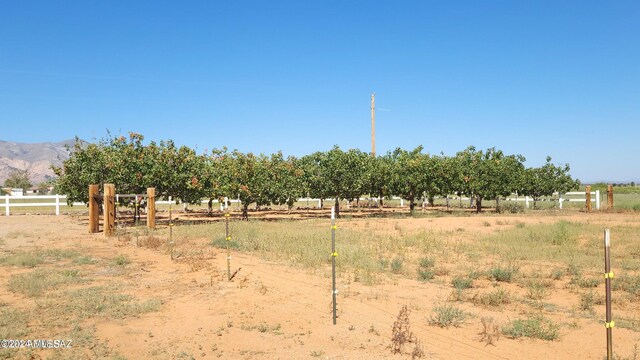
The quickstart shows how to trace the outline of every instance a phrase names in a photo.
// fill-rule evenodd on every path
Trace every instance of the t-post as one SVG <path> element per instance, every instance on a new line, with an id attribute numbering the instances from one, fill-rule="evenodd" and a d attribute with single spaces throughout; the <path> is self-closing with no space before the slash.
<path id="1" fill-rule="evenodd" d="M 332 292 L 333 314 L 333 324 L 336 325 L 336 298 L 337 294 L 336 283 L 336 259 L 337 255 L 335 244 L 335 232 L 336 228 L 335 221 L 335 206 L 331 208 L 331 228 L 332 250 Z"/>
<path id="2" fill-rule="evenodd" d="M 606 304 L 606 319 L 605 323 L 607 343 L 607 360 L 613 360 L 612 337 L 612 329 L 614 326 L 614 321 L 612 321 L 611 300 L 611 280 L 614 275 L 610 268 L 610 230 L 605 228 L 604 235 L 605 275 L 604 273 L 605 281 L 605 286 L 606 296 L 605 300 Z"/>

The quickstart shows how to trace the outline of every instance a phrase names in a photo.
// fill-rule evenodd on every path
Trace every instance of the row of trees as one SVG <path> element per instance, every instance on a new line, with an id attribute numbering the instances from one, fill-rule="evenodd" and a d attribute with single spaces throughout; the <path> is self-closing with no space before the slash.
<path id="1" fill-rule="evenodd" d="M 216 199 L 237 198 L 241 201 L 243 216 L 247 217 L 250 203 L 260 207 L 272 204 L 293 206 L 295 200 L 300 197 L 333 198 L 339 215 L 339 201 L 345 199 L 350 201 L 366 195 L 383 199 L 392 196 L 399 196 L 409 201 L 410 211 L 414 210 L 417 200 L 425 198 L 432 204 L 434 197 L 454 194 L 474 197 L 478 213 L 484 199 L 499 199 L 515 192 L 537 198 L 551 194 L 555 191 L 566 192 L 578 187 L 580 183 L 569 176 L 569 165 L 555 166 L 549 156 L 543 167 L 525 168 L 523 155 L 507 155 L 493 147 L 484 151 L 469 147 L 453 156 L 424 154 L 421 146 L 411 150 L 397 149 L 384 155 L 375 157 L 356 149 L 344 151 L 337 146 L 328 151 L 314 153 L 298 158 L 290 156 L 286 157 L 280 152 L 268 156 L 219 149 L 200 155 L 187 146 L 178 147 L 171 141 L 143 144 L 143 135 L 130 133 L 128 138 L 111 136 L 94 144 L 88 144 L 78 140 L 70 150 L 70 158 L 54 170 L 58 176 L 57 187 L 60 193 L 68 194 L 68 202 L 87 201 L 87 185 L 92 184 L 115 183 L 119 193 L 143 193 L 146 187 L 155 187 L 158 196 L 171 197 L 187 203 L 197 203 L 203 198 Z"/>

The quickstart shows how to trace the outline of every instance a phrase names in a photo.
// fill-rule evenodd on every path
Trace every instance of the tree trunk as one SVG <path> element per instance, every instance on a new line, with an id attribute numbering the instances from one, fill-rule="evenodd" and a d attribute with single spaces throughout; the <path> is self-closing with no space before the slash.
<path id="1" fill-rule="evenodd" d="M 428 206 L 430 207 L 434 207 L 434 196 L 429 195 L 428 198 Z"/>
<path id="2" fill-rule="evenodd" d="M 335 199 L 335 205 L 334 203 L 335 209 L 335 217 L 338 218 L 339 218 L 339 199 L 337 196 Z"/>
<path id="3" fill-rule="evenodd" d="M 248 208 L 249 204 L 244 204 L 243 202 L 242 209 L 242 219 L 248 221 Z"/>
<path id="4" fill-rule="evenodd" d="M 482 209 L 482 198 L 478 197 L 476 199 L 476 211 L 477 213 L 481 213 Z"/>
<path id="5" fill-rule="evenodd" d="M 409 202 L 410 214 L 413 216 L 416 203 L 415 204 L 414 199 L 413 197 L 409 199 L 408 198 Z"/>
<path id="6" fill-rule="evenodd" d="M 378 206 L 381 211 L 382 211 L 384 205 L 383 204 L 383 196 L 379 196 L 379 201 Z"/>
<path id="7" fill-rule="evenodd" d="M 320 199 L 320 209 L 324 208 L 323 207 L 324 199 Z"/>
<path id="8" fill-rule="evenodd" d="M 448 195 L 446 195 L 446 204 L 447 210 L 450 210 L 450 200 Z"/>
<path id="9" fill-rule="evenodd" d="M 495 200 L 496 202 L 496 212 L 498 213 L 502 212 L 500 210 L 500 198 L 498 197 L 497 196 Z"/>
<path id="10" fill-rule="evenodd" d="M 212 216 L 212 203 L 213 199 L 211 197 L 208 202 L 208 216 Z"/>

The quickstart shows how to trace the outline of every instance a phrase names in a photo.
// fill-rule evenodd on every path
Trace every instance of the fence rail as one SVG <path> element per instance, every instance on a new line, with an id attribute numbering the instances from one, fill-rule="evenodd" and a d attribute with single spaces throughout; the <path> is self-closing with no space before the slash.
<path id="1" fill-rule="evenodd" d="M 18 196 L 4 195 L 5 216 L 10 216 L 10 208 L 15 207 L 55 207 L 56 216 L 60 214 L 60 208 L 68 206 L 66 201 L 67 195 L 40 195 Z M 558 206 L 561 210 L 563 202 L 586 202 L 585 192 L 570 192 L 562 194 L 554 193 L 557 198 Z M 525 195 L 518 197 L 511 197 L 504 199 L 507 201 L 525 202 L 527 208 L 529 208 L 529 203 L 534 199 Z M 595 202 L 596 210 L 601 208 L 600 190 L 592 191 L 591 202 Z M 212 200 L 212 203 L 219 204 L 220 210 L 224 210 L 224 203 L 240 203 L 240 199 L 231 199 L 225 198 L 222 202 L 216 199 Z M 295 202 L 317 202 L 319 208 L 323 200 L 316 198 L 299 198 Z M 170 196 L 168 200 L 158 200 L 155 204 L 178 204 Z M 127 194 L 117 194 L 116 198 L 126 198 L 145 195 Z M 469 201 L 468 197 L 451 197 L 450 200 L 458 200 Z M 391 200 L 400 200 L 400 206 L 404 208 L 404 199 L 397 197 L 392 197 Z M 378 198 L 372 197 L 362 197 L 358 200 L 375 200 Z M 87 204 L 80 202 L 74 202 L 73 206 L 83 206 Z M 336 199 L 328 198 L 323 201 L 331 202 Z M 202 204 L 208 203 L 209 199 L 201 200 Z M 49 202 L 40 200 L 54 200 Z M 578 199 L 574 196 L 582 196 Z"/>

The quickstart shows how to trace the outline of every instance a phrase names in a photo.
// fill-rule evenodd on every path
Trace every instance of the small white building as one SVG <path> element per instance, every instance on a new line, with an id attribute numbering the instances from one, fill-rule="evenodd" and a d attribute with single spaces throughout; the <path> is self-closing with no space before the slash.
<path id="1" fill-rule="evenodd" d="M 12 188 L 11 191 L 11 196 L 24 196 L 24 194 L 23 189 L 19 188 Z"/>

